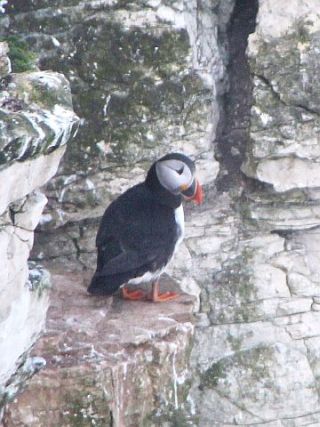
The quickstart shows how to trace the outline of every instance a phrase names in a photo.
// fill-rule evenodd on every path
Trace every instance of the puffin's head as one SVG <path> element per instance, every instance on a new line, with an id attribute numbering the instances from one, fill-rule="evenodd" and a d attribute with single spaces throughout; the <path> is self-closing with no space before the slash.
<path id="1" fill-rule="evenodd" d="M 171 193 L 175 195 L 181 194 L 186 200 L 193 200 L 197 204 L 201 204 L 204 197 L 202 187 L 195 176 L 195 163 L 188 157 L 179 153 L 170 153 L 159 159 L 155 164 L 155 171 L 160 184 L 163 187 Z"/>

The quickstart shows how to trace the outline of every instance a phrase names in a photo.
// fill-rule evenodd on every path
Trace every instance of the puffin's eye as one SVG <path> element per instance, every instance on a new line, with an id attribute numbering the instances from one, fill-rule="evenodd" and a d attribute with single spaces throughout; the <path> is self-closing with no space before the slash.
<path id="1" fill-rule="evenodd" d="M 177 171 L 178 174 L 181 175 L 182 175 L 182 174 L 184 170 L 184 166 L 182 164 L 182 167 L 178 170 Z"/>

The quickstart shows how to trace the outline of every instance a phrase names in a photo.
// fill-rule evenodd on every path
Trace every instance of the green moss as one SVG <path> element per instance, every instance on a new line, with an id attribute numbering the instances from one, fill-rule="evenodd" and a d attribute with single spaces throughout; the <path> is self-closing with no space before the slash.
<path id="1" fill-rule="evenodd" d="M 0 41 L 4 41 L 8 43 L 9 49 L 9 57 L 11 61 L 12 69 L 13 72 L 17 73 L 35 69 L 36 55 L 32 52 L 30 50 L 27 44 L 24 40 L 17 36 L 11 35 L 13 36 L 1 37 Z"/>
<path id="2" fill-rule="evenodd" d="M 83 399 L 75 399 L 69 404 L 69 410 L 68 419 L 70 426 L 74 427 L 78 427 L 101 426 L 101 427 L 106 425 L 101 419 L 101 423 L 95 419 L 97 418 L 88 413 L 88 407 L 84 405 Z"/>
<path id="3" fill-rule="evenodd" d="M 42 267 L 42 266 L 35 263 L 30 260 L 28 264 L 29 266 L 29 280 L 30 290 L 36 293 L 37 297 L 41 298 L 46 291 L 51 288 L 51 280 L 49 272 Z"/>
<path id="4" fill-rule="evenodd" d="M 86 390 L 85 384 L 78 394 L 66 395 L 65 400 L 66 404 L 64 408 L 64 421 L 67 420 L 70 427 L 106 427 L 112 425 L 112 418 L 111 411 L 102 394 L 101 396 L 97 395 L 97 390 L 95 390 L 95 396 Z"/>
<path id="5" fill-rule="evenodd" d="M 43 52 L 50 48 L 51 55 L 42 55 L 40 64 L 42 69 L 50 69 L 58 71 L 69 77 L 72 87 L 75 112 L 84 119 L 76 138 L 70 143 L 65 163 L 69 161 L 73 169 L 86 170 L 95 163 L 100 153 L 95 145 L 102 140 L 111 147 L 107 160 L 118 163 L 134 164 L 151 153 L 156 156 L 156 150 L 168 140 L 173 140 L 180 136 L 182 126 L 187 135 L 193 134 L 207 122 L 208 106 L 206 101 L 211 102 L 212 93 L 204 88 L 203 83 L 191 68 L 190 57 L 191 52 L 188 32 L 182 29 L 174 29 L 171 24 L 159 21 L 159 24 L 142 27 L 126 26 L 119 17 L 116 9 L 121 8 L 138 10 L 135 2 L 128 0 L 121 0 L 111 7 L 108 21 L 100 14 L 93 13 L 84 21 L 80 19 L 82 11 L 77 19 L 64 11 L 57 13 L 52 16 L 45 13 L 37 16 L 35 22 L 23 21 L 20 30 L 27 35 L 32 24 L 40 33 L 55 34 L 59 28 L 59 41 L 63 44 L 64 56 L 58 47 L 55 55 L 52 43 L 49 39 L 33 35 L 28 36 L 27 40 L 31 48 L 34 40 Z M 61 29 L 66 29 L 66 23 L 70 29 L 65 34 Z M 60 0 L 52 0 L 57 5 Z M 49 0 L 40 0 L 49 4 Z M 89 147 L 90 155 L 86 154 Z M 70 25 L 70 19 L 74 25 Z"/>
<path id="6" fill-rule="evenodd" d="M 242 348 L 241 347 L 243 340 L 241 337 L 236 337 L 228 333 L 227 340 L 230 344 L 233 351 L 238 351 Z"/>
<path id="7" fill-rule="evenodd" d="M 176 409 L 172 407 L 167 407 L 165 413 L 160 415 L 158 411 L 155 411 L 151 414 L 144 418 L 142 423 L 142 427 L 153 427 L 158 426 L 160 427 L 164 425 L 174 427 L 182 427 L 193 426 L 198 425 L 199 420 L 196 420 L 194 417 L 190 417 L 188 413 L 183 409 Z"/>
<path id="8" fill-rule="evenodd" d="M 224 359 L 221 360 L 215 363 L 201 375 L 201 383 L 200 388 L 206 387 L 208 388 L 212 388 L 216 387 L 221 379 L 225 379 L 227 376 L 227 369 L 226 364 Z"/>
<path id="9" fill-rule="evenodd" d="M 57 9 L 61 7 L 75 6 L 79 4 L 79 0 L 36 0 L 38 1 L 30 0 L 22 0 L 24 1 L 16 0 L 10 0 L 6 6 L 6 12 L 9 16 L 9 14 L 15 14 L 29 12 L 50 7 Z M 22 21 L 19 21 L 20 26 Z M 25 26 L 26 24 L 24 21 L 23 23 Z"/>
<path id="10" fill-rule="evenodd" d="M 233 259 L 228 260 L 224 263 L 221 271 L 217 272 L 214 276 L 215 286 L 209 289 L 211 310 L 209 316 L 213 324 L 220 324 L 232 322 L 246 322 L 259 319 L 259 315 L 256 306 L 256 291 L 253 274 L 252 260 L 254 255 L 253 250 L 246 247 L 242 249 L 241 254 Z"/>
<path id="11" fill-rule="evenodd" d="M 297 39 L 302 43 L 307 43 L 311 41 L 311 37 L 310 32 L 308 26 L 313 26 L 313 22 L 307 19 L 301 18 L 299 19 L 297 19 L 294 26 L 296 31 L 293 35 L 289 33 L 289 37 L 293 37 Z"/>
<path id="12" fill-rule="evenodd" d="M 260 383 L 262 388 L 270 382 L 271 377 L 268 366 L 273 357 L 273 348 L 262 346 L 246 350 L 237 352 L 231 356 L 224 358 L 213 364 L 205 371 L 200 375 L 200 388 L 209 388 L 213 389 L 219 386 L 223 388 L 226 394 L 228 393 L 228 376 L 236 375 L 238 384 L 241 384 L 244 390 L 254 384 L 256 389 L 258 383 Z"/>
<path id="13" fill-rule="evenodd" d="M 54 106 L 59 101 L 57 98 L 57 94 L 55 91 L 49 90 L 46 86 L 41 83 L 35 81 L 32 88 L 31 97 L 32 101 L 39 105 L 44 107 L 46 108 Z"/>
<path id="14" fill-rule="evenodd" d="M 73 35 L 75 54 L 62 60 L 57 58 L 42 65 L 47 68 L 58 69 L 68 75 L 72 70 L 72 81 L 74 97 L 74 106 L 77 113 L 86 120 L 73 147 L 69 146 L 69 150 L 73 150 L 72 163 L 81 163 L 81 167 L 85 167 L 82 151 L 89 147 L 92 153 L 97 153 L 96 143 L 102 140 L 110 142 L 112 151 L 107 157 L 112 161 L 131 164 L 140 159 L 147 148 L 154 149 L 168 138 L 168 128 L 183 125 L 188 133 L 190 126 L 194 126 L 194 115 L 199 116 L 199 111 L 203 113 L 203 84 L 198 77 L 188 70 L 190 47 L 188 35 L 185 30 L 171 31 L 162 30 L 166 26 L 141 29 L 137 27 L 128 29 L 115 21 L 102 23 L 100 17 L 94 16 L 85 25 L 74 28 Z"/>

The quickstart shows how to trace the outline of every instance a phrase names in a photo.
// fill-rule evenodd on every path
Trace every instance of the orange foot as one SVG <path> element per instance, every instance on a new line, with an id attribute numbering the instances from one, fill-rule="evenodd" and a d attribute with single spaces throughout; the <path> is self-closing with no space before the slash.
<path id="1" fill-rule="evenodd" d="M 163 302 L 172 300 L 177 298 L 179 295 L 178 293 L 169 291 L 168 292 L 160 293 L 159 292 L 159 284 L 158 282 L 154 282 L 152 285 L 152 292 L 150 296 L 147 298 L 153 302 Z"/>
<path id="2" fill-rule="evenodd" d="M 175 292 L 166 292 L 164 293 L 155 295 L 157 296 L 152 295 L 150 299 L 153 302 L 162 302 L 169 301 L 175 299 L 179 296 L 179 294 Z"/>
<path id="3" fill-rule="evenodd" d="M 125 287 L 124 287 L 121 289 L 122 293 L 122 297 L 123 299 L 134 300 L 141 300 L 145 299 L 145 293 L 141 290 L 130 290 Z"/>

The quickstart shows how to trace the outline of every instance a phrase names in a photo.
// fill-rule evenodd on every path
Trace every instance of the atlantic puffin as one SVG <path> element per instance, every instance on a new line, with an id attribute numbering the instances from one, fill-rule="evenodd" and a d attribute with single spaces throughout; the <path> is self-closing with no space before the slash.
<path id="1" fill-rule="evenodd" d="M 183 239 L 184 233 L 184 213 L 182 203 L 183 199 L 192 200 L 197 204 L 201 204 L 203 200 L 203 191 L 201 185 L 195 176 L 195 164 L 189 157 L 180 153 L 169 153 L 153 163 L 147 174 L 145 181 L 127 190 L 108 206 L 101 220 L 96 239 L 97 255 L 97 267 L 87 291 L 95 295 L 111 295 L 121 288 L 123 298 L 131 300 L 148 299 L 155 302 L 167 301 L 176 298 L 178 294 L 174 292 L 159 293 L 159 279 Z M 127 289 L 126 285 L 138 285 L 145 282 L 152 282 L 152 293 L 148 295 L 140 289 L 132 290 Z"/>

